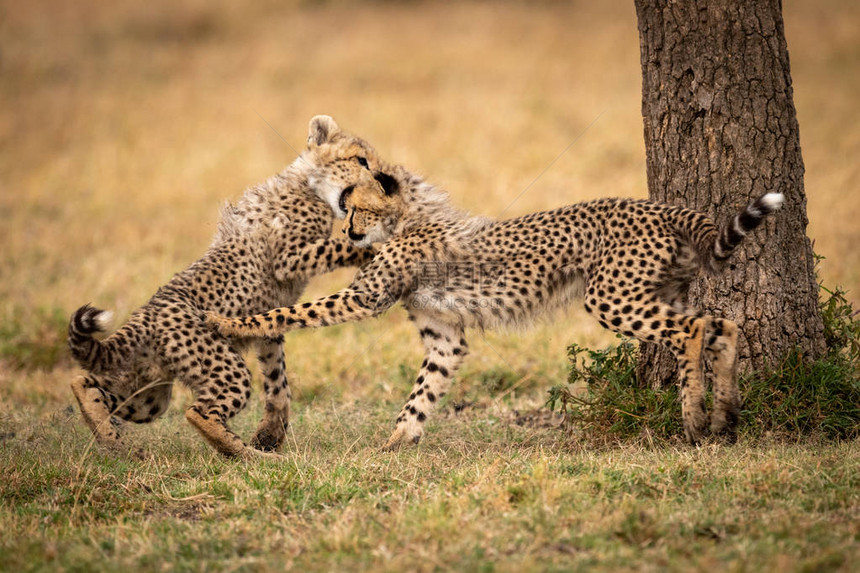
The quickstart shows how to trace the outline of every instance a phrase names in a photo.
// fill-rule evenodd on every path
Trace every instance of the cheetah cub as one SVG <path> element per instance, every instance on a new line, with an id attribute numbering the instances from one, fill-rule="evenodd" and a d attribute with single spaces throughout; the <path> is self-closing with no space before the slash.
<path id="1" fill-rule="evenodd" d="M 247 318 L 209 317 L 222 334 L 233 336 L 273 336 L 297 328 L 325 326 L 375 316 L 402 300 L 424 343 L 425 357 L 411 393 L 385 446 L 392 449 L 404 441 L 419 442 L 427 416 L 447 390 L 467 351 L 465 327 L 489 328 L 526 325 L 537 316 L 584 294 L 584 307 L 606 328 L 640 340 L 660 343 L 673 350 L 679 362 L 683 422 L 687 439 L 695 444 L 707 434 L 709 420 L 705 409 L 704 358 L 712 365 L 715 396 L 709 431 L 734 440 L 740 401 L 735 375 L 737 327 L 733 322 L 700 314 L 683 306 L 681 293 L 700 269 L 716 273 L 741 240 L 784 202 L 781 193 L 770 193 L 753 201 L 725 227 L 718 229 L 707 216 L 689 209 L 642 200 L 601 199 L 505 220 L 473 217 L 451 206 L 446 193 L 400 167 L 387 170 L 379 185 L 353 190 L 344 201 L 348 209 L 344 230 L 357 246 L 383 243 L 372 262 L 362 268 L 349 287 L 313 303 L 279 309 Z"/>
<path id="2" fill-rule="evenodd" d="M 310 121 L 307 148 L 286 170 L 246 190 L 237 204 L 224 206 L 214 239 L 204 256 L 176 275 L 114 333 L 100 341 L 92 336 L 105 330 L 112 314 L 86 305 L 74 312 L 69 325 L 69 346 L 74 357 L 88 373 L 74 381 L 71 386 L 87 424 L 101 445 L 119 447 L 120 439 L 110 417 L 138 423 L 149 423 L 166 411 L 175 379 L 179 379 L 193 391 L 194 400 L 185 417 L 217 451 L 227 456 L 276 455 L 284 437 L 289 416 L 291 392 L 284 370 L 283 338 L 277 334 L 237 344 L 213 332 L 204 322 L 206 310 L 229 316 L 245 315 L 296 302 L 311 277 L 341 266 L 359 265 L 370 259 L 372 251 L 330 236 L 334 217 L 343 218 L 346 206 L 338 202 L 345 191 L 373 184 L 372 169 L 380 162 L 370 144 L 345 132 L 328 116 L 316 116 Z M 245 406 L 250 395 L 251 375 L 239 351 L 255 345 L 264 376 L 265 412 L 249 446 L 228 428 L 227 421 Z"/>

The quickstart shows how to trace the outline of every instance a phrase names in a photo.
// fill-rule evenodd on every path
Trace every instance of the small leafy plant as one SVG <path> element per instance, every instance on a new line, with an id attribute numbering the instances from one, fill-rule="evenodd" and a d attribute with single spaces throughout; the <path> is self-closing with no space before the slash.
<path id="1" fill-rule="evenodd" d="M 823 358 L 813 362 L 804 359 L 800 351 L 793 351 L 777 366 L 766 372 L 756 372 L 740 377 L 739 384 L 744 401 L 741 415 L 740 434 L 753 439 L 764 436 L 791 437 L 818 435 L 831 439 L 853 439 L 860 435 L 860 311 L 855 310 L 841 289 L 828 290 L 822 286 L 821 314 L 823 319 L 828 352 Z M 635 378 L 637 347 L 631 340 L 620 337 L 620 344 L 601 350 L 590 350 L 573 343 L 568 349 L 570 364 L 568 384 L 551 387 L 546 405 L 552 410 L 559 409 L 565 416 L 565 427 L 579 431 L 582 438 L 599 443 L 638 438 L 646 434 L 651 438 L 674 439 L 683 434 L 677 388 L 654 389 L 640 387 Z"/>
<path id="2" fill-rule="evenodd" d="M 759 433 L 766 432 L 786 436 L 820 433 L 830 439 L 850 439 L 860 436 L 860 318 L 841 288 L 832 291 L 822 286 L 821 291 L 826 294 L 820 304 L 828 352 L 822 359 L 809 363 L 798 350 L 790 353 L 778 367 L 768 372 L 743 377 L 740 382 L 741 392 L 745 399 L 744 409 L 741 415 L 744 426 L 754 428 Z"/>
<path id="3" fill-rule="evenodd" d="M 590 350 L 575 344 L 569 345 L 568 352 L 570 367 L 567 385 L 550 388 L 547 406 L 553 410 L 557 407 L 565 416 L 565 426 L 569 429 L 578 428 L 588 440 L 603 442 L 640 436 L 645 432 L 652 436 L 666 438 L 682 434 L 680 411 L 676 389 L 670 388 L 657 390 L 637 387 L 635 375 L 638 348 L 634 342 L 619 336 L 620 344 L 601 350 Z"/>

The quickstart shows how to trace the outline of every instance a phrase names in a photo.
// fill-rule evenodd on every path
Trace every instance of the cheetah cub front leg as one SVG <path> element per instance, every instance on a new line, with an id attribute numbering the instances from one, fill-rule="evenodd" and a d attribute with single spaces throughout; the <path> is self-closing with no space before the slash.
<path id="1" fill-rule="evenodd" d="M 444 323 L 426 316 L 413 314 L 412 318 L 418 328 L 425 350 L 425 357 L 409 398 L 397 418 L 395 429 L 383 447 L 384 450 L 395 450 L 404 442 L 418 443 L 423 435 L 424 424 L 428 415 L 433 411 L 438 400 L 444 396 L 450 387 L 453 378 L 468 350 L 467 345 L 462 328 Z"/>

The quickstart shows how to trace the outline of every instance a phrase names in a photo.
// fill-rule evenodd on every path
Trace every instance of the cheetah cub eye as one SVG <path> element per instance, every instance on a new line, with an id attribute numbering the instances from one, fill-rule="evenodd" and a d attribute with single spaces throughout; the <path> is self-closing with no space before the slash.
<path id="1" fill-rule="evenodd" d="M 363 167 L 367 169 L 369 169 L 369 165 L 367 159 L 364 157 L 360 156 L 356 158 L 359 164 Z"/>

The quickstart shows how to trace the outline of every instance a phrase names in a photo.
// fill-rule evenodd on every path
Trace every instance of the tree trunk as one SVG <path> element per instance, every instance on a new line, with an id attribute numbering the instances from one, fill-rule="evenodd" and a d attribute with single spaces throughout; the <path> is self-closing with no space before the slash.
<path id="1" fill-rule="evenodd" d="M 785 207 L 744 240 L 720 276 L 698 278 L 689 288 L 690 305 L 737 322 L 740 328 L 738 354 L 740 372 L 758 370 L 778 363 L 792 348 L 799 347 L 810 360 L 820 357 L 825 349 L 811 245 L 805 233 L 807 222 L 802 162 L 780 0 L 683 0 L 673 1 L 635 0 L 640 38 L 643 91 L 642 107 L 649 193 L 652 200 L 692 207 L 712 216 L 719 225 L 727 222 L 752 199 L 775 190 L 785 194 Z M 659 385 L 675 381 L 675 360 L 667 350 L 643 343 L 637 372 L 642 385 Z"/>

